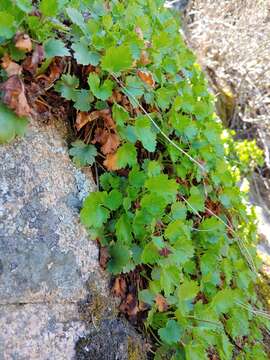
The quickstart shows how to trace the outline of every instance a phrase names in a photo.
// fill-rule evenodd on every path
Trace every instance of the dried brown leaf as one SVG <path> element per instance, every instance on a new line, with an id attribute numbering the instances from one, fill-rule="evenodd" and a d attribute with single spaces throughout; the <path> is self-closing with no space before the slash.
<path id="1" fill-rule="evenodd" d="M 3 92 L 3 99 L 2 97 L 3 102 L 19 116 L 26 116 L 30 115 L 31 111 L 31 108 L 30 108 L 25 95 L 25 88 L 23 83 L 21 79 L 16 75 L 12 76 L 5 82 L 1 85 L 1 89 Z"/>
<path id="2" fill-rule="evenodd" d="M 171 254 L 171 250 L 166 247 L 162 249 L 159 251 L 159 253 L 160 255 L 166 257 L 170 254 Z"/>
<path id="3" fill-rule="evenodd" d="M 45 54 L 44 49 L 42 45 L 36 45 L 32 55 L 29 55 L 24 61 L 22 65 L 25 70 L 30 72 L 31 74 L 35 74 L 39 64 L 41 64 L 45 57 Z"/>
<path id="4" fill-rule="evenodd" d="M 109 129 L 113 129 L 117 126 L 116 125 L 112 118 L 110 109 L 103 109 L 105 110 L 100 110 L 100 115 L 102 118 L 104 122 L 104 126 L 108 128 Z"/>
<path id="5" fill-rule="evenodd" d="M 32 42 L 28 34 L 22 33 L 18 33 L 15 37 L 15 47 L 20 50 L 25 52 L 29 52 L 32 51 Z"/>
<path id="6" fill-rule="evenodd" d="M 130 293 L 129 293 L 126 298 L 121 304 L 119 308 L 121 312 L 126 314 L 130 317 L 134 317 L 138 314 L 139 310 L 138 301 L 135 295 Z"/>
<path id="7" fill-rule="evenodd" d="M 9 78 L 10 77 L 14 75 L 20 75 L 22 71 L 22 67 L 18 64 L 15 62 L 13 62 L 8 54 L 5 54 L 1 60 L 2 60 L 1 66 L 6 72 Z"/>
<path id="8" fill-rule="evenodd" d="M 118 276 L 115 280 L 112 290 L 113 294 L 118 297 L 125 298 L 127 289 L 127 286 L 125 278 Z"/>
<path id="9" fill-rule="evenodd" d="M 86 124 L 95 120 L 95 116 L 94 118 L 92 114 L 91 116 L 91 113 L 85 112 L 78 112 L 76 119 L 75 126 L 77 130 L 78 131 L 86 125 Z"/>
<path id="10" fill-rule="evenodd" d="M 114 133 L 109 133 L 106 141 L 104 144 L 101 148 L 102 153 L 105 155 L 112 153 L 114 153 L 116 149 L 117 149 L 120 144 L 120 139 L 118 135 Z"/>
<path id="11" fill-rule="evenodd" d="M 50 83 L 54 83 L 57 79 L 59 79 L 65 67 L 65 63 L 64 59 L 55 58 L 53 62 L 50 65 L 48 69 L 48 74 L 49 72 L 48 79 Z"/>
<path id="12" fill-rule="evenodd" d="M 106 269 L 106 266 L 108 261 L 110 257 L 109 252 L 107 247 L 100 247 L 99 256 L 99 263 L 102 269 Z"/>
<path id="13" fill-rule="evenodd" d="M 93 144 L 100 143 L 98 144 L 104 145 L 106 143 L 109 133 L 106 129 L 98 127 L 97 129 L 96 127 L 94 139 L 92 141 Z"/>
<path id="14" fill-rule="evenodd" d="M 141 54 L 139 62 L 144 66 L 145 66 L 151 63 L 151 59 L 150 61 L 147 51 L 143 50 Z"/>
<path id="15" fill-rule="evenodd" d="M 155 299 L 156 304 L 159 312 L 163 312 L 168 310 L 169 306 L 165 298 L 160 294 L 158 294 Z"/>
<path id="16" fill-rule="evenodd" d="M 120 168 L 117 165 L 117 157 L 116 153 L 112 154 L 107 154 L 106 158 L 103 163 L 103 165 L 108 169 L 106 170 L 113 171 L 117 170 Z"/>
<path id="17" fill-rule="evenodd" d="M 154 80 L 152 75 L 151 73 L 146 71 L 139 70 L 138 69 L 137 74 L 143 82 L 144 82 L 151 87 L 155 88 L 155 80 Z"/>

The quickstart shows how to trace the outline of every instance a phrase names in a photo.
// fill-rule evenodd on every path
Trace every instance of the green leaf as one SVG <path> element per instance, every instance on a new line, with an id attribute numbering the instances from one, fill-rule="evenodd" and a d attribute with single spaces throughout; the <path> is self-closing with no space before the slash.
<path id="1" fill-rule="evenodd" d="M 144 86 L 141 80 L 134 76 L 127 76 L 126 79 L 126 93 L 130 98 L 130 99 L 133 104 L 133 100 L 132 97 L 139 98 L 144 94 Z M 135 102 L 135 107 L 137 107 L 137 105 Z"/>
<path id="2" fill-rule="evenodd" d="M 2 37 L 5 39 L 9 39 L 15 34 L 16 30 L 15 24 L 15 20 L 14 16 L 7 12 L 4 12 L 0 11 L 0 37 Z"/>
<path id="3" fill-rule="evenodd" d="M 185 350 L 186 360 L 207 360 L 209 359 L 206 353 L 205 348 L 204 346 L 199 343 L 198 343 L 195 341 L 193 341 L 185 346 Z"/>
<path id="4" fill-rule="evenodd" d="M 211 304 L 217 313 L 217 314 L 226 313 L 233 307 L 235 306 L 236 295 L 235 291 L 229 288 L 226 288 L 226 289 L 219 291 L 214 297 Z"/>
<path id="5" fill-rule="evenodd" d="M 31 0 L 16 0 L 16 6 L 21 10 L 26 13 L 30 13 L 32 10 L 33 9 L 32 2 Z"/>
<path id="6" fill-rule="evenodd" d="M 27 125 L 27 119 L 24 117 L 19 117 L 12 111 L 3 104 L 0 101 L 0 144 L 2 144 L 10 141 L 14 139 L 17 135 L 21 136 L 25 133 Z"/>
<path id="7" fill-rule="evenodd" d="M 76 140 L 76 141 L 72 143 L 72 147 L 69 151 L 69 153 L 73 158 L 74 163 L 78 166 L 82 166 L 91 165 L 93 164 L 97 155 L 97 151 L 95 146 L 93 145 L 88 145 L 84 143 L 84 142 L 80 140 Z"/>
<path id="8" fill-rule="evenodd" d="M 100 184 L 103 189 L 107 191 L 111 189 L 111 188 L 116 189 L 118 189 L 120 185 L 120 177 L 112 173 L 110 173 L 106 172 L 102 174 L 99 179 L 100 180 Z"/>
<path id="9" fill-rule="evenodd" d="M 94 99 L 92 95 L 89 90 L 83 89 L 79 89 L 81 90 L 77 90 L 73 93 L 71 90 L 71 97 L 74 102 L 74 107 L 78 110 L 85 112 L 89 111 L 91 107 L 91 103 L 92 103 Z"/>
<path id="10" fill-rule="evenodd" d="M 112 110 L 112 115 L 113 119 L 116 123 L 117 125 L 121 127 L 125 125 L 129 118 L 129 113 L 121 106 L 117 104 L 114 104 Z"/>
<path id="11" fill-rule="evenodd" d="M 147 172 L 147 176 L 149 177 L 153 177 L 159 175 L 160 175 L 162 169 L 161 164 L 157 161 L 153 160 L 153 161 L 146 160 L 144 164 L 145 171 Z"/>
<path id="12" fill-rule="evenodd" d="M 58 9 L 58 5 L 57 1 L 53 0 L 41 0 L 39 7 L 39 9 L 42 13 L 45 16 L 54 17 L 57 13 Z M 61 56 L 60 54 L 59 56 Z"/>
<path id="13" fill-rule="evenodd" d="M 172 294 L 174 293 L 176 286 L 178 286 L 180 279 L 181 273 L 178 266 L 162 266 L 160 273 L 160 282 L 161 288 L 164 292 L 165 296 L 168 297 Z"/>
<path id="14" fill-rule="evenodd" d="M 121 216 L 116 223 L 115 227 L 116 231 L 116 235 L 118 242 L 119 243 L 131 245 L 133 239 L 132 234 L 132 228 L 129 220 L 126 214 L 122 214 Z"/>
<path id="15" fill-rule="evenodd" d="M 65 47 L 65 45 L 62 40 L 56 39 L 48 39 L 44 44 L 45 57 L 49 58 L 57 56 L 69 56 L 70 54 L 69 50 Z"/>
<path id="16" fill-rule="evenodd" d="M 182 116 L 177 113 L 172 118 L 172 123 L 175 128 L 175 129 L 179 131 L 181 135 L 186 135 L 190 142 L 191 141 L 195 138 L 196 134 L 197 136 L 198 131 L 197 127 L 194 121 L 190 118 L 186 116 Z"/>
<path id="17" fill-rule="evenodd" d="M 173 249 L 173 254 L 171 255 L 170 256 L 175 263 L 179 265 L 183 265 L 186 261 L 193 257 L 194 253 L 194 247 L 191 240 L 186 237 L 180 237 L 175 243 Z"/>
<path id="18" fill-rule="evenodd" d="M 162 213 L 163 213 L 165 208 L 167 204 L 163 197 L 159 196 L 155 194 L 147 194 L 143 196 L 140 203 L 142 208 L 154 217 L 162 217 Z"/>
<path id="19" fill-rule="evenodd" d="M 198 293 L 200 288 L 199 287 L 196 281 L 192 280 L 187 280 L 187 279 L 178 287 L 178 291 L 177 293 L 180 300 L 180 301 L 193 300 L 196 296 Z"/>
<path id="20" fill-rule="evenodd" d="M 234 340 L 238 337 L 248 336 L 250 331 L 249 326 L 249 321 L 247 311 L 242 309 L 236 308 L 238 309 L 232 309 L 231 314 L 230 312 L 230 317 L 226 322 L 226 326 L 227 332 L 231 335 Z"/>
<path id="21" fill-rule="evenodd" d="M 153 293 L 148 289 L 144 289 L 139 292 L 139 300 L 147 304 L 152 305 L 153 305 L 155 297 Z"/>
<path id="22" fill-rule="evenodd" d="M 152 129 L 151 123 L 147 116 L 140 116 L 136 118 L 135 125 L 135 131 L 138 138 L 142 143 L 145 149 L 149 151 L 150 152 L 154 152 L 156 148 L 156 134 Z"/>
<path id="23" fill-rule="evenodd" d="M 100 80 L 99 76 L 95 73 L 90 73 L 89 77 L 88 78 L 88 83 L 90 88 L 94 95 L 95 96 L 99 99 L 104 101 L 108 99 L 112 94 L 112 91 L 114 84 L 111 80 L 107 79 L 106 79 L 102 85 L 100 84 Z"/>
<path id="24" fill-rule="evenodd" d="M 196 212 L 203 211 L 204 211 L 204 205 L 205 199 L 204 194 L 197 188 L 199 187 L 192 186 L 190 190 L 190 196 L 188 199 L 188 201 L 190 205 L 189 210 L 196 213 Z"/>
<path id="25" fill-rule="evenodd" d="M 129 69 L 132 65 L 133 61 L 131 53 L 129 47 L 124 45 L 121 45 L 117 47 L 112 47 L 106 50 L 106 54 L 103 57 L 101 62 L 101 66 L 103 70 L 113 73 L 118 73 L 121 71 Z"/>
<path id="26" fill-rule="evenodd" d="M 90 51 L 88 47 L 84 42 L 80 41 L 79 43 L 76 43 L 72 45 L 72 49 L 74 50 L 74 56 L 78 64 L 86 65 L 90 65 L 97 66 L 99 62 L 100 58 L 100 55 L 96 52 Z"/>
<path id="27" fill-rule="evenodd" d="M 88 196 L 84 202 L 80 215 L 81 220 L 84 225 L 89 228 L 100 228 L 108 219 L 110 215 L 110 211 L 104 207 L 104 201 L 105 203 L 107 197 L 107 193 L 105 192 L 93 192 Z"/>
<path id="28" fill-rule="evenodd" d="M 116 245 L 112 245 L 109 249 L 109 251 L 111 258 L 111 259 L 108 263 L 108 267 L 107 267 L 109 272 L 116 275 L 117 274 L 121 273 L 126 264 L 128 264 L 130 257 L 130 252 L 127 246 L 123 246 L 122 244 L 114 244 Z"/>
<path id="29" fill-rule="evenodd" d="M 190 238 L 190 229 L 180 220 L 174 220 L 169 223 L 166 229 L 164 234 L 166 238 L 170 240 L 171 243 L 175 243 L 177 240 L 181 239 L 185 239 L 189 240 Z"/>
<path id="30" fill-rule="evenodd" d="M 177 203 L 173 203 L 171 207 L 171 216 L 173 220 L 184 220 L 186 217 L 187 210 L 185 205 L 181 202 L 175 202 Z"/>
<path id="31" fill-rule="evenodd" d="M 163 174 L 160 174 L 160 175 L 152 177 L 146 181 L 145 186 L 149 191 L 155 194 L 162 196 L 167 202 L 167 203 L 172 202 L 175 200 L 178 189 L 178 185 L 174 179 L 169 180 L 167 175 Z"/>
<path id="32" fill-rule="evenodd" d="M 106 206 L 109 207 L 110 210 L 117 210 L 121 205 L 123 200 L 123 196 L 122 196 L 121 192 L 115 189 L 113 189 L 108 195 L 108 196 L 105 203 Z"/>
<path id="33" fill-rule="evenodd" d="M 141 259 L 144 264 L 154 264 L 160 258 L 159 254 L 158 249 L 154 243 L 152 241 L 145 246 L 141 255 Z"/>
<path id="34" fill-rule="evenodd" d="M 199 229 L 202 233 L 201 235 L 201 239 L 205 241 L 213 244 L 217 243 L 220 239 L 224 238 L 224 233 L 226 228 L 224 224 L 218 219 L 216 217 L 212 216 L 203 220 L 200 224 Z"/>
<path id="35" fill-rule="evenodd" d="M 82 15 L 79 11 L 75 8 L 68 7 L 66 10 L 67 14 L 72 22 L 78 26 L 85 34 L 86 31 L 86 27 L 83 16 Z"/>
<path id="36" fill-rule="evenodd" d="M 117 160 L 117 164 L 119 168 L 124 168 L 128 165 L 131 167 L 135 165 L 137 162 L 137 154 L 136 149 L 134 145 L 129 143 L 126 143 L 119 147 L 116 154 Z"/>
<path id="37" fill-rule="evenodd" d="M 55 90 L 62 94 L 61 95 L 61 96 L 68 100 L 72 100 L 76 102 L 78 101 L 78 97 L 79 93 L 76 89 L 79 85 L 79 80 L 76 76 L 67 74 L 64 75 L 62 75 L 61 80 L 58 81 L 55 86 Z"/>
<path id="38" fill-rule="evenodd" d="M 168 320 L 168 321 L 165 328 L 162 328 L 158 330 L 158 333 L 162 341 L 167 344 L 171 345 L 175 344 L 180 341 L 181 338 L 183 334 L 183 330 L 181 326 L 174 320 Z"/>
<path id="39" fill-rule="evenodd" d="M 161 88 L 157 90 L 155 94 L 156 94 L 156 98 L 158 106 L 163 110 L 165 110 L 169 108 L 171 103 L 172 103 L 172 99 L 175 94 L 175 91 L 171 89 L 165 88 Z"/>
<path id="40" fill-rule="evenodd" d="M 141 188 L 144 184 L 146 177 L 145 173 L 143 171 L 139 171 L 139 167 L 136 166 L 135 165 L 129 173 L 128 177 L 128 181 L 130 185 L 136 188 Z"/>

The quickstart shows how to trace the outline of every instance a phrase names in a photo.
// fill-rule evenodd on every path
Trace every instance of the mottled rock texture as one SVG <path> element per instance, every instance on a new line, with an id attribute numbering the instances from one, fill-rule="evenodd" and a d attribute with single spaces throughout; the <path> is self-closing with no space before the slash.
<path id="1" fill-rule="evenodd" d="M 95 350 L 95 355 L 84 359 L 129 359 L 125 351 L 132 337 L 136 343 L 138 338 L 133 329 L 122 320 L 116 320 L 115 302 L 109 296 L 106 274 L 100 272 L 98 261 L 98 250 L 94 242 L 90 241 L 85 230 L 79 221 L 79 211 L 83 198 L 90 192 L 96 188 L 90 174 L 76 169 L 69 158 L 65 139 L 67 134 L 66 127 L 54 124 L 40 125 L 32 121 L 25 137 L 16 140 L 11 144 L 0 147 L 0 334 L 0 360 L 22 360 L 41 359 L 47 360 L 76 359 L 76 342 L 87 335 L 87 340 Z M 112 348 L 104 347 L 111 329 L 111 321 L 116 321 L 122 330 L 121 334 L 114 332 L 111 336 Z M 100 301 L 104 304 L 95 314 L 93 304 Z M 95 320 L 98 314 L 100 327 Z M 122 347 L 118 346 L 121 341 Z"/>

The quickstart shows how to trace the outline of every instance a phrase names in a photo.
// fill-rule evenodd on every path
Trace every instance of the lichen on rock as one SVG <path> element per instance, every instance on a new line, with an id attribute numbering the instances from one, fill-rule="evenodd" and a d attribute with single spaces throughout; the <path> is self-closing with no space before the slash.
<path id="1" fill-rule="evenodd" d="M 26 136 L 0 148 L 0 328 L 0 358 L 7 359 L 13 358 L 18 360 L 47 359 L 67 360 L 76 358 L 76 343 L 85 336 L 95 344 L 97 357 L 106 360 L 108 355 L 102 351 L 112 351 L 102 345 L 109 335 L 112 344 L 119 344 L 118 333 L 108 335 L 113 323 L 120 324 L 122 342 L 127 341 L 130 329 L 126 323 L 116 319 L 117 315 L 115 301 L 111 299 L 109 292 L 109 278 L 100 273 L 98 258 L 98 247 L 90 240 L 86 231 L 79 221 L 79 211 L 83 200 L 87 194 L 96 188 L 89 172 L 84 173 L 73 165 L 69 157 L 65 138 L 67 131 L 64 124 L 41 125 L 32 120 Z M 81 304 L 91 298 L 91 305 L 87 307 L 88 321 L 82 316 Z M 114 350 L 116 355 L 126 350 L 117 346 Z M 102 326 L 98 330 L 96 326 L 98 317 Z"/>

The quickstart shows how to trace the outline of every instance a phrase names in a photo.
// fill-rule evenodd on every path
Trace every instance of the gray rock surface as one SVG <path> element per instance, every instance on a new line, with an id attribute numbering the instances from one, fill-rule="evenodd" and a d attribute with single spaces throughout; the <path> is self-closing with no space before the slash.
<path id="1" fill-rule="evenodd" d="M 169 8 L 174 8 L 180 11 L 184 11 L 188 5 L 189 1 L 190 0 L 168 0 L 165 2 L 165 6 Z"/>
<path id="2" fill-rule="evenodd" d="M 0 360 L 29 360 L 36 359 L 47 360 L 76 359 L 76 342 L 86 335 L 99 351 L 99 359 L 127 359 L 122 355 L 118 356 L 120 349 L 111 347 L 110 354 L 103 353 L 104 349 L 98 342 L 105 342 L 109 332 L 104 327 L 98 328 L 93 306 L 88 306 L 87 311 L 87 322 L 81 312 L 83 302 L 90 297 L 93 304 L 100 301 L 99 297 L 106 300 L 98 312 L 99 321 L 115 318 L 117 314 L 115 310 L 115 301 L 110 299 L 108 289 L 108 279 L 105 273 L 101 274 L 98 262 L 98 250 L 95 244 L 89 240 L 87 233 L 79 221 L 79 211 L 84 197 L 96 188 L 90 175 L 75 168 L 70 159 L 65 141 L 66 128 L 55 124 L 39 125 L 32 121 L 26 136 L 15 141 L 11 144 L 0 147 L 0 330 Z M 137 335 L 124 321 L 120 320 L 124 332 L 128 334 L 133 333 L 133 338 L 137 341 Z M 122 344 L 129 341 L 128 335 L 121 334 Z M 93 328 L 96 335 L 92 340 L 89 334 L 93 333 Z M 119 343 L 115 334 L 114 344 Z M 97 357 L 88 357 L 93 360 Z"/>

